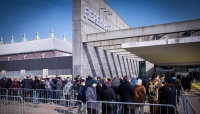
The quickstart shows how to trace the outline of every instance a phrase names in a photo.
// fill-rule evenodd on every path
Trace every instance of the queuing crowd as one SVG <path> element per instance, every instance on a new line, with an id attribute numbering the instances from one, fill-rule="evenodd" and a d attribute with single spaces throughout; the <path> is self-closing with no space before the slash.
<path id="1" fill-rule="evenodd" d="M 3 88 L 9 89 L 8 94 L 10 95 L 12 92 L 12 95 L 17 96 L 18 94 L 18 89 L 20 88 L 24 89 L 23 94 L 23 99 L 26 95 L 30 95 L 31 98 L 33 95 L 32 90 L 37 90 L 36 93 L 36 98 L 40 97 L 41 99 L 41 95 L 38 95 L 42 93 L 43 93 L 44 98 L 59 99 L 61 99 L 63 87 L 64 87 L 66 83 L 70 78 L 68 76 L 67 79 L 62 78 L 57 75 L 55 76 L 57 77 L 51 77 L 45 76 L 47 77 L 40 76 L 42 77 L 35 76 L 33 79 L 31 76 L 27 76 L 22 80 L 14 79 L 3 77 L 0 81 L 0 87 Z M 5 91 L 1 91 L 3 95 L 4 93 L 5 95 Z M 56 92 L 53 92 L 54 91 Z"/>
<path id="2" fill-rule="evenodd" d="M 148 102 L 154 104 L 168 104 L 172 105 L 176 108 L 176 99 L 178 103 L 179 101 L 181 86 L 181 82 L 180 80 L 175 78 L 176 77 L 170 78 L 165 78 L 164 74 L 160 77 L 158 74 L 154 74 L 149 81 L 146 77 L 143 81 L 135 76 L 126 76 L 122 79 L 117 77 L 111 78 L 105 78 L 101 79 L 101 77 L 94 77 L 88 76 L 85 81 L 81 76 L 77 76 L 75 79 L 78 84 L 77 88 L 78 92 L 77 94 L 78 96 L 78 100 L 80 100 L 84 103 L 87 101 L 112 101 L 116 102 L 139 103 L 144 103 L 148 98 Z M 89 114 L 96 114 L 100 113 L 113 114 L 118 114 L 119 109 L 121 108 L 122 113 L 125 114 L 140 114 L 144 114 L 144 105 L 130 105 L 126 104 L 122 106 L 118 104 L 112 105 L 107 104 L 109 103 L 102 103 L 102 107 L 100 103 L 91 102 L 87 104 L 87 109 Z M 160 112 L 163 114 L 167 113 L 171 114 L 175 113 L 176 110 L 172 107 L 165 108 L 167 107 L 150 106 L 150 110 L 151 114 L 160 114 Z"/>
<path id="3" fill-rule="evenodd" d="M 113 78 L 109 78 L 93 77 L 89 76 L 85 79 L 78 75 L 73 82 L 69 76 L 65 79 L 58 76 L 49 78 L 48 76 L 44 77 L 43 76 L 39 77 L 35 76 L 33 79 L 30 75 L 21 80 L 14 79 L 12 82 L 11 78 L 7 78 L 3 77 L 0 81 L 0 88 L 12 88 L 13 91 L 17 90 L 18 88 L 31 89 L 44 89 L 48 91 L 46 97 L 51 98 L 61 99 L 61 94 L 60 90 L 64 90 L 65 99 L 69 100 L 71 96 L 72 90 L 77 91 L 74 93 L 75 99 L 80 100 L 84 103 L 87 101 L 112 101 L 116 102 L 139 103 L 144 103 L 147 101 L 153 104 L 170 104 L 176 107 L 176 99 L 178 103 L 179 101 L 181 87 L 181 83 L 184 82 L 184 77 L 181 82 L 180 80 L 174 77 L 166 79 L 164 75 L 159 76 L 158 74 L 153 74 L 150 79 L 145 78 L 143 80 L 134 75 L 132 76 L 125 76 L 122 78 L 115 77 Z M 111 114 L 118 114 L 118 112 L 121 108 L 123 114 L 140 114 L 144 114 L 144 105 L 126 105 L 120 106 L 122 105 L 116 104 L 110 105 L 105 103 L 101 103 L 89 102 L 87 105 L 87 110 L 89 114 L 98 114 L 102 113 Z M 167 113 L 172 114 L 174 113 L 174 109 L 171 107 L 168 108 L 164 107 L 158 108 L 158 106 L 150 106 L 150 110 L 151 114 L 159 114 L 160 112 L 163 114 Z M 39 92 L 36 92 L 36 97 L 39 98 Z M 69 106 L 70 105 L 68 101 L 64 105 Z M 59 91 L 52 93 L 52 90 Z M 14 95 L 18 94 L 13 92 Z M 79 107 L 81 107 L 79 103 Z"/>

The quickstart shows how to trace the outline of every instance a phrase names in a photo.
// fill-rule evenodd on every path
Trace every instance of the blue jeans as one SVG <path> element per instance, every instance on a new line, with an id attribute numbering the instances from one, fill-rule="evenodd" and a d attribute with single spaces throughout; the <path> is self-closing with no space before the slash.
<path id="1" fill-rule="evenodd" d="M 38 103 L 39 102 L 38 97 L 39 99 L 39 93 L 35 93 L 35 102 L 33 103 Z"/>
<path id="2" fill-rule="evenodd" d="M 53 90 L 48 90 L 47 93 L 48 98 L 54 99 L 53 98 Z"/>
<path id="3" fill-rule="evenodd" d="M 118 114 L 120 104 L 119 106 L 119 104 L 115 104 L 115 114 Z M 120 102 L 120 99 L 117 99 L 116 102 Z"/>
<path id="4" fill-rule="evenodd" d="M 61 95 L 60 91 L 57 91 L 56 94 L 56 99 L 61 99 Z"/>

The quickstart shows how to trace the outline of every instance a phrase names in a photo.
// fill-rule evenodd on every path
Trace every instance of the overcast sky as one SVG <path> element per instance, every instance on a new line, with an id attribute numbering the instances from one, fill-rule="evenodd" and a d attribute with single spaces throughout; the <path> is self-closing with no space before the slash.
<path id="1" fill-rule="evenodd" d="M 65 32 L 68 41 L 72 42 L 72 0 L 0 0 L 0 37 L 2 37 L 4 42 L 9 43 L 12 35 L 13 35 L 16 42 L 21 42 L 23 34 L 25 33 L 28 40 L 33 40 L 37 31 L 39 32 L 40 38 L 45 38 L 49 37 L 49 34 L 52 28 L 57 39 L 62 37 Z M 136 27 L 167 23 L 189 20 L 200 19 L 200 0 L 106 0 L 109 5 L 122 17 L 129 26 L 133 28 Z"/>

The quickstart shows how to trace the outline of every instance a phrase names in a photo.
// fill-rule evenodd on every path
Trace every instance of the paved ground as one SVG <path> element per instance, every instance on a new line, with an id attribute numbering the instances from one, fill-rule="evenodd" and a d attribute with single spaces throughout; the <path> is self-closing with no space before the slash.
<path id="1" fill-rule="evenodd" d="M 193 85 L 191 91 L 186 93 L 187 96 L 194 109 L 196 113 L 196 114 L 200 114 L 200 106 L 199 108 L 200 104 L 200 91 L 199 87 L 200 89 L 200 84 L 197 85 L 199 86 L 194 86 L 194 84 L 191 85 Z"/>

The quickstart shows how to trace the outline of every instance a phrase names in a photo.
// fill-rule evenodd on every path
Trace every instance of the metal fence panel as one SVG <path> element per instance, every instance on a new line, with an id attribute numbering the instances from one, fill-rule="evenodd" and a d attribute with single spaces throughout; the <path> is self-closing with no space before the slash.
<path id="1" fill-rule="evenodd" d="M 151 112 L 151 114 L 176 114 L 177 112 L 177 110 L 175 106 L 167 104 L 158 104 L 140 103 L 136 103 L 120 102 L 102 101 L 87 101 L 86 104 L 86 114 L 99 114 L 97 113 L 102 112 L 102 114 L 135 114 L 142 114 Z"/>
<path id="2" fill-rule="evenodd" d="M 24 104 L 21 102 L 23 101 L 22 97 L 18 96 L 12 96 L 4 95 L 0 95 L 1 98 L 7 98 L 5 99 L 0 99 L 0 101 L 4 101 L 2 102 L 0 102 L 0 113 L 3 114 L 24 114 Z"/>
<path id="3" fill-rule="evenodd" d="M 196 113 L 193 107 L 189 101 L 186 95 L 185 94 L 183 88 L 181 91 L 181 97 L 182 101 L 185 114 L 196 114 Z"/>
<path id="4" fill-rule="evenodd" d="M 23 110 L 19 112 L 19 109 L 18 109 L 16 114 L 79 114 L 83 113 L 83 107 L 84 107 L 82 102 L 78 100 L 74 100 L 75 91 L 72 91 L 70 94 L 71 99 L 68 99 L 68 100 L 64 97 L 63 90 L 58 90 L 50 91 L 46 89 L 35 89 L 37 90 L 29 89 L 25 89 L 21 88 L 17 89 L 11 89 L 13 88 L 8 89 L 0 88 L 0 100 L 3 101 L 1 105 L 8 105 L 12 104 L 12 107 L 5 107 L 5 109 L 1 109 L 0 107 L 0 112 L 5 112 L 5 114 L 10 114 L 15 112 L 10 111 L 10 109 L 15 108 L 19 108 L 19 106 L 23 106 Z M 52 96 L 49 97 L 49 92 L 52 92 Z"/>

